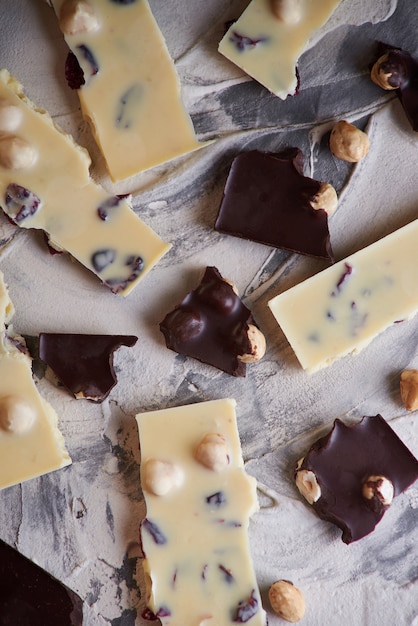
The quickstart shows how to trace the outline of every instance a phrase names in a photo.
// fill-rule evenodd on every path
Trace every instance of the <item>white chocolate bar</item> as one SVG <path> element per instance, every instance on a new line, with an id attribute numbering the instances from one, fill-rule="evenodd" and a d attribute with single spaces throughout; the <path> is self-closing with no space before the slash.
<path id="1" fill-rule="evenodd" d="M 160 30 L 152 14 L 147 0 L 134 0 L 130 2 L 103 0 L 52 0 L 52 4 L 59 20 L 59 24 L 69 48 L 75 54 L 84 73 L 85 83 L 78 91 L 83 113 L 90 125 L 106 161 L 111 178 L 115 181 L 123 179 L 201 147 L 196 138 L 191 120 L 181 99 L 179 79 Z M 78 25 L 73 14 L 79 14 L 87 4 L 89 12 Z"/>
<path id="2" fill-rule="evenodd" d="M 141 529 L 142 544 L 145 557 L 144 566 L 149 585 L 148 606 L 165 626 L 226 626 L 244 622 L 252 626 L 264 626 L 266 621 L 250 556 L 247 531 L 250 516 L 257 510 L 256 480 L 245 473 L 235 415 L 235 400 L 223 399 L 151 412 L 137 415 L 141 452 L 141 482 L 147 505 L 147 514 Z"/>
<path id="3" fill-rule="evenodd" d="M 126 296 L 169 249 L 170 245 L 162 241 L 132 210 L 127 198 L 112 196 L 91 180 L 89 173 L 90 159 L 85 150 L 75 144 L 71 137 L 57 128 L 47 113 L 35 107 L 24 94 L 22 85 L 6 70 L 0 70 L 0 205 L 8 216 L 21 227 L 41 229 L 47 233 L 51 246 L 57 250 L 66 251 L 99 277 L 114 292 Z"/>
<path id="4" fill-rule="evenodd" d="M 287 338 L 303 368 L 313 372 L 328 365 L 337 359 L 351 353 L 357 353 L 365 347 L 380 333 L 395 322 L 407 320 L 414 316 L 418 310 L 418 219 L 286 291 L 269 301 L 268 305 Z"/>
<path id="5" fill-rule="evenodd" d="M 282 99 L 294 94 L 297 88 L 296 66 L 312 35 L 326 22 L 341 0 L 293 0 L 300 13 L 294 22 L 276 17 L 273 11 L 273 0 L 253 0 L 238 20 L 233 23 L 219 44 L 219 52 L 267 88 L 272 93 Z"/>
<path id="6" fill-rule="evenodd" d="M 71 460 L 66 450 L 63 437 L 58 428 L 58 418 L 53 409 L 39 394 L 32 377 L 31 360 L 26 352 L 23 338 L 14 334 L 9 324 L 14 312 L 14 308 L 7 291 L 2 272 L 0 272 L 0 489 L 25 481 L 71 464 Z"/>

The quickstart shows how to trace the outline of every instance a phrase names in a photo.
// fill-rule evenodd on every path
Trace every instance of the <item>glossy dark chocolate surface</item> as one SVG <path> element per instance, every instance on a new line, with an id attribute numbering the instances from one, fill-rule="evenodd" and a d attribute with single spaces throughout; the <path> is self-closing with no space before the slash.
<path id="1" fill-rule="evenodd" d="M 226 182 L 218 216 L 215 223 L 215 229 L 221 232 L 272 246 L 331 261 L 333 257 L 330 241 L 327 213 L 322 209 L 313 209 L 310 203 L 319 192 L 321 183 L 303 175 L 303 153 L 297 148 L 289 148 L 277 154 L 265 153 L 257 150 L 241 153 L 234 159 Z"/>
<path id="2" fill-rule="evenodd" d="M 195 358 L 234 376 L 246 376 L 246 365 L 238 359 L 237 355 L 247 353 L 251 350 L 247 335 L 248 324 L 254 324 L 251 312 L 234 292 L 232 286 L 222 278 L 218 270 L 214 267 L 207 267 L 201 283 L 195 290 L 188 293 L 181 303 L 163 319 L 160 328 L 165 338 L 167 347 L 181 354 Z"/>
<path id="3" fill-rule="evenodd" d="M 372 532 L 386 510 L 374 510 L 373 505 L 362 496 L 362 485 L 369 476 L 384 476 L 393 483 L 395 497 L 407 489 L 418 477 L 418 461 L 380 414 L 371 417 L 366 416 L 357 424 L 348 426 L 338 419 L 334 423 L 334 427 L 328 435 L 320 439 L 313 445 L 304 459 L 300 469 L 311 470 L 315 475 L 321 489 L 321 496 L 312 506 L 321 518 L 337 525 L 343 532 L 342 539 L 347 544 L 359 539 Z"/>
<path id="4" fill-rule="evenodd" d="M 116 376 L 113 365 L 113 354 L 115 350 L 122 346 L 132 347 L 136 342 L 138 337 L 126 335 L 100 335 L 48 333 L 41 333 L 39 337 L 39 356 L 52 370 L 56 376 L 68 390 L 76 396 L 99 402 L 103 401 L 108 395 L 117 382 Z"/>
<path id="5" fill-rule="evenodd" d="M 0 626 L 82 626 L 83 622 L 82 599 L 30 560 L 2 541 L 0 541 Z"/>

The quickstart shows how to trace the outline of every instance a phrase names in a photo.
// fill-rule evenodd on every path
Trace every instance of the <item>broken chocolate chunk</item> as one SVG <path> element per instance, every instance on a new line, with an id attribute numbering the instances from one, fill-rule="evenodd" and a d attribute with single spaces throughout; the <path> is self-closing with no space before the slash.
<path id="1" fill-rule="evenodd" d="M 2 541 L 0 541 L 0 622 L 1 626 L 82 626 L 83 620 L 83 604 L 81 598 L 30 560 Z"/>
<path id="2" fill-rule="evenodd" d="M 379 42 L 377 52 L 376 62 L 381 66 L 374 71 L 381 72 L 386 78 L 388 85 L 385 89 L 395 89 L 407 117 L 414 131 L 418 131 L 418 61 L 413 58 L 409 52 L 387 44 Z"/>
<path id="3" fill-rule="evenodd" d="M 333 262 L 333 257 L 328 226 L 328 216 L 323 208 L 314 209 L 311 204 L 319 192 L 322 183 L 303 175 L 303 153 L 297 148 L 289 148 L 277 154 L 263 152 L 255 150 L 239 154 L 233 161 L 225 186 L 223 196 L 215 224 L 215 230 L 231 235 Z"/>
<path id="4" fill-rule="evenodd" d="M 360 539 L 373 531 L 377 524 L 382 518 L 387 507 L 375 507 L 373 499 L 369 500 L 364 496 L 363 487 L 372 476 L 384 479 L 393 485 L 393 495 L 397 496 L 409 487 L 418 477 L 418 461 L 380 414 L 373 416 L 365 416 L 359 423 L 349 426 L 337 418 L 329 434 L 315 442 L 296 471 L 296 478 L 300 472 L 309 472 L 310 480 L 313 476 L 319 488 L 318 496 L 311 504 L 321 519 L 334 523 L 343 531 L 342 540 L 347 544 Z"/>
<path id="5" fill-rule="evenodd" d="M 165 338 L 167 347 L 181 354 L 192 357 L 234 376 L 246 376 L 246 364 L 239 360 L 238 356 L 251 353 L 251 346 L 248 336 L 248 324 L 255 324 L 251 313 L 234 291 L 232 286 L 224 279 L 215 267 L 207 267 L 201 283 L 195 290 L 190 292 L 176 308 L 166 316 L 160 324 L 160 328 Z"/>
<path id="6" fill-rule="evenodd" d="M 108 395 L 117 382 L 116 376 L 113 365 L 113 354 L 116 349 L 122 346 L 132 347 L 137 342 L 137 337 L 126 335 L 99 335 L 77 334 L 41 333 L 39 337 L 39 356 L 51 369 L 64 386 L 77 398 L 83 398 L 98 402 L 102 402 Z"/>

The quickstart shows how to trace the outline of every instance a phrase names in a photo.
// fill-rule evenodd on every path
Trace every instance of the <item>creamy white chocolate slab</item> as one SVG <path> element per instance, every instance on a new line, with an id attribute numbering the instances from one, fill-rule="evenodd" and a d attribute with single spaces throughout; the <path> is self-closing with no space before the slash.
<path id="1" fill-rule="evenodd" d="M 9 297 L 2 272 L 0 272 L 0 489 L 25 481 L 71 464 L 71 460 L 65 447 L 63 436 L 58 428 L 58 418 L 52 407 L 40 396 L 32 377 L 31 360 L 27 353 L 23 338 L 14 334 L 12 328 L 8 325 L 15 309 Z"/>
<path id="2" fill-rule="evenodd" d="M 328 268 L 270 300 L 268 305 L 287 338 L 303 368 L 312 372 L 324 367 L 343 356 L 358 352 L 366 346 L 380 333 L 395 322 L 408 320 L 418 312 L 418 219 Z"/>
<path id="3" fill-rule="evenodd" d="M 114 292 L 126 296 L 169 249 L 170 245 L 162 241 L 133 211 L 126 197 L 111 196 L 91 179 L 89 173 L 90 159 L 86 151 L 74 143 L 71 137 L 56 127 L 48 113 L 34 106 L 24 94 L 22 85 L 6 70 L 0 70 L 0 206 L 20 227 L 42 229 L 47 233 L 51 247 L 66 251 L 99 277 Z"/>
<path id="4" fill-rule="evenodd" d="M 235 415 L 235 399 L 221 399 L 141 414 L 137 415 L 141 452 L 141 481 L 148 512 L 140 530 L 145 558 L 144 567 L 149 584 L 148 605 L 165 626 L 224 626 L 245 622 L 252 626 L 265 625 L 266 621 L 251 560 L 247 532 L 250 515 L 258 509 L 255 480 L 245 473 Z"/>
<path id="5" fill-rule="evenodd" d="M 293 15 L 297 19 L 281 19 L 274 14 L 273 8 L 274 0 L 252 0 L 239 19 L 232 24 L 219 44 L 218 51 L 263 85 L 275 95 L 283 99 L 295 93 L 297 86 L 296 68 L 299 58 L 304 51 L 311 37 L 328 19 L 341 0 L 293 0 L 293 4 L 297 6 L 297 10 Z M 285 0 L 283 5 L 292 3 Z M 282 17 L 286 17 L 284 9 Z"/>
<path id="6" fill-rule="evenodd" d="M 134 0 L 130 2 L 120 2 L 109 0 L 51 0 L 68 46 L 76 56 L 84 73 L 85 83 L 78 91 L 83 113 L 90 125 L 106 161 L 111 178 L 115 181 L 123 179 L 201 147 L 196 138 L 191 120 L 181 98 L 181 89 L 179 79 L 162 34 L 146 0 Z M 74 26 L 74 7 L 88 7 L 88 15 L 80 21 L 86 25 Z"/>

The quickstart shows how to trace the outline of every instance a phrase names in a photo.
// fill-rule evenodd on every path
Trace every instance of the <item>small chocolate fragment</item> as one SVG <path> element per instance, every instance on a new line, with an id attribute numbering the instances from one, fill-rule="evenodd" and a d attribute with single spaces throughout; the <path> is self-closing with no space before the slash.
<path id="1" fill-rule="evenodd" d="M 239 154 L 232 163 L 225 187 L 215 227 L 217 231 L 268 245 L 334 262 L 328 227 L 328 214 L 321 208 L 315 209 L 310 205 L 318 195 L 322 182 L 303 176 L 303 153 L 297 148 L 289 148 L 277 154 L 260 152 L 255 150 Z"/>
<path id="2" fill-rule="evenodd" d="M 250 311 L 236 294 L 230 284 L 224 279 L 215 267 L 207 267 L 201 283 L 195 290 L 190 292 L 174 310 L 168 314 L 160 324 L 160 329 L 165 338 L 167 347 L 181 354 L 192 357 L 234 376 L 246 376 L 246 364 L 238 359 L 238 355 L 249 354 L 251 349 L 248 333 L 249 324 L 255 324 Z"/>
<path id="3" fill-rule="evenodd" d="M 51 369 L 64 386 L 77 398 L 83 398 L 98 402 L 102 402 L 108 395 L 117 382 L 116 376 L 113 366 L 113 354 L 115 350 L 122 346 L 132 347 L 137 341 L 137 337 L 128 335 L 99 335 L 77 334 L 41 333 L 39 337 L 39 356 Z"/>
<path id="4" fill-rule="evenodd" d="M 352 426 L 347 426 L 337 418 L 329 434 L 314 443 L 298 468 L 296 474 L 300 471 L 308 470 L 314 474 L 321 490 L 320 496 L 312 505 L 319 517 L 336 525 L 343 531 L 342 540 L 347 544 L 362 538 L 373 531 L 376 525 L 381 519 L 387 507 L 375 507 L 375 499 L 369 499 L 363 495 L 363 484 L 373 476 L 383 477 L 392 483 L 395 497 L 406 490 L 418 477 L 418 461 L 380 414 L 373 416 L 366 416 L 358 423 Z"/>
<path id="5" fill-rule="evenodd" d="M 5 543 L 0 540 L 0 626 L 82 626 L 83 620 L 83 604 L 81 598 L 30 560 Z"/>
<path id="6" fill-rule="evenodd" d="M 389 88 L 394 89 L 401 103 L 407 117 L 414 131 L 418 131 L 418 62 L 412 57 L 410 53 L 401 49 L 379 42 L 378 47 L 376 61 L 381 63 L 379 68 L 374 67 L 372 72 L 383 73 L 387 78 L 388 85 L 385 89 Z"/>

